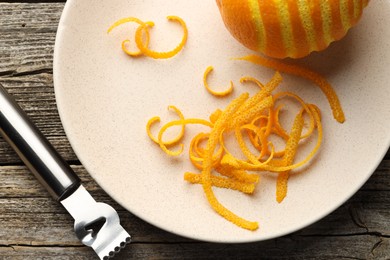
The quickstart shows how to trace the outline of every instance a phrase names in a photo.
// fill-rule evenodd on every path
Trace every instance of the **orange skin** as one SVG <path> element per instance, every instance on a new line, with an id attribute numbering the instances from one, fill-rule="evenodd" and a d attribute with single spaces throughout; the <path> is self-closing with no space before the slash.
<path id="1" fill-rule="evenodd" d="M 218 6 L 224 23 L 229 32 L 242 44 L 248 48 L 274 58 L 299 58 L 304 57 L 315 51 L 321 51 L 327 48 L 332 42 L 337 41 L 343 38 L 351 27 L 355 26 L 360 19 L 364 8 L 368 5 L 369 0 L 362 0 L 358 1 L 350 0 L 308 0 L 304 1 L 292 0 L 215 0 Z"/>

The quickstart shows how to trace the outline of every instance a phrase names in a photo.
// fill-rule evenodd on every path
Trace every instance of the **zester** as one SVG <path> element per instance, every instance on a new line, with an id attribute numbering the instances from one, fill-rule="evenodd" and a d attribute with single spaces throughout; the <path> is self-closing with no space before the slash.
<path id="1" fill-rule="evenodd" d="M 72 169 L 56 151 L 43 135 L 34 125 L 29 119 L 27 115 L 0 83 L 0 133 L 16 152 L 31 171 L 36 177 L 47 189 L 54 199 L 60 202 L 75 220 L 74 228 L 77 236 L 83 244 L 93 248 L 100 259 L 108 259 L 113 257 L 131 241 L 131 237 L 121 225 L 117 212 L 110 206 L 104 203 L 96 202 L 86 189 L 81 185 L 81 181 Z"/>

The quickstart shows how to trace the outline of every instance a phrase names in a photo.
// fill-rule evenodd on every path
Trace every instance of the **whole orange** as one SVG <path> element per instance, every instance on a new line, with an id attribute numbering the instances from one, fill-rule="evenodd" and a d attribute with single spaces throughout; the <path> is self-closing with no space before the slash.
<path id="1" fill-rule="evenodd" d="M 331 43 L 344 37 L 350 28 L 358 22 L 362 15 L 363 10 L 367 5 L 370 0 L 216 0 L 218 6 L 225 25 L 232 35 L 241 43 L 248 48 L 274 58 L 300 58 L 306 56 L 312 52 L 324 50 Z"/>

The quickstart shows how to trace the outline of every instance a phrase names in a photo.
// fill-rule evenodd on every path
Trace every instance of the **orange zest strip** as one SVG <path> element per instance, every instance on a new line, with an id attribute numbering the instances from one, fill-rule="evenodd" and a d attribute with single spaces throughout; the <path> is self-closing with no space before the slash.
<path id="1" fill-rule="evenodd" d="M 131 51 L 125 46 L 131 42 L 129 41 L 131 40 L 127 39 L 123 41 L 122 42 L 122 50 L 128 55 L 132 57 L 138 57 L 142 55 L 143 55 L 142 51 L 138 50 L 139 51 Z M 149 45 L 150 39 L 150 34 L 148 30 L 146 28 L 145 33 L 146 37 L 145 44 L 147 46 Z M 150 26 L 154 23 L 150 22 L 146 22 L 145 24 L 146 26 Z"/>
<path id="2" fill-rule="evenodd" d="M 158 144 L 159 143 L 158 141 L 153 135 L 151 131 L 152 125 L 161 121 L 160 117 L 156 116 L 157 117 L 152 117 L 152 118 L 148 120 L 146 127 L 147 134 L 152 141 Z"/>
<path id="3" fill-rule="evenodd" d="M 230 81 L 230 85 L 228 89 L 224 91 L 215 91 L 211 89 L 208 83 L 207 78 L 208 80 L 208 76 L 213 70 L 213 66 L 208 66 L 210 67 L 207 67 L 204 73 L 203 80 L 204 85 L 208 92 L 215 96 L 219 97 L 223 97 L 228 95 L 232 92 L 234 88 L 233 83 L 234 82 Z"/>
<path id="4" fill-rule="evenodd" d="M 128 55 L 133 57 L 137 57 L 142 55 L 142 52 L 140 51 L 131 51 L 125 46 L 131 42 L 129 41 L 131 40 L 127 39 L 123 41 L 122 42 L 122 50 Z M 148 35 L 147 38 L 148 39 L 149 39 Z M 149 33 L 146 34 L 149 35 Z M 149 40 L 146 41 L 149 42 Z"/>
<path id="5" fill-rule="evenodd" d="M 260 113 L 264 110 L 270 108 L 273 104 L 273 98 L 270 96 L 264 98 L 258 102 L 249 107 L 244 111 L 239 111 L 236 115 L 232 120 L 228 122 L 227 128 L 229 129 L 233 129 L 240 125 L 245 124 L 250 122 Z"/>
<path id="6" fill-rule="evenodd" d="M 169 16 L 166 18 L 170 21 L 174 21 L 177 22 L 182 26 L 183 30 L 183 36 L 181 41 L 173 50 L 165 52 L 159 52 L 149 49 L 147 45 L 143 41 L 143 32 L 148 29 L 147 28 L 148 26 L 152 28 L 154 24 L 152 23 L 148 25 L 145 24 L 141 24 L 136 31 L 135 36 L 135 41 L 137 45 L 137 46 L 143 54 L 152 58 L 157 59 L 164 59 L 173 57 L 175 55 L 182 50 L 184 46 L 187 41 L 188 35 L 188 31 L 187 27 L 185 23 L 180 17 L 174 16 Z"/>
<path id="7" fill-rule="evenodd" d="M 289 136 L 287 132 L 281 125 L 279 121 L 279 113 L 280 111 L 283 107 L 283 105 L 279 105 L 281 106 L 276 107 L 273 112 L 271 118 L 273 126 L 273 131 L 284 139 L 287 140 L 288 140 Z"/>
<path id="8" fill-rule="evenodd" d="M 239 109 L 236 113 L 237 114 L 244 114 L 251 108 L 259 104 L 265 97 L 269 96 L 274 89 L 281 83 L 282 79 L 280 73 L 276 72 L 270 81 L 257 93 L 253 96 L 241 107 Z M 229 127 L 232 127 L 238 123 L 232 123 L 234 125 Z"/>
<path id="9" fill-rule="evenodd" d="M 253 183 L 248 183 L 217 176 L 211 176 L 211 182 L 213 186 L 221 188 L 231 189 L 239 191 L 247 194 L 251 194 L 254 192 L 255 186 Z M 201 184 L 202 182 L 202 178 L 201 174 L 192 173 L 186 172 L 184 175 L 184 180 L 194 184 Z"/>
<path id="10" fill-rule="evenodd" d="M 184 146 L 183 144 L 180 144 L 180 149 L 177 151 L 170 151 L 167 147 L 162 140 L 162 137 L 165 131 L 169 128 L 174 126 L 190 124 L 199 124 L 211 127 L 213 126 L 209 121 L 200 119 L 195 119 L 192 118 L 188 119 L 172 121 L 164 125 L 160 130 L 158 136 L 158 143 L 163 151 L 169 155 L 173 156 L 177 156 L 181 154 L 183 152 Z"/>
<path id="11" fill-rule="evenodd" d="M 241 126 L 241 129 L 245 129 L 249 139 L 252 145 L 259 151 L 261 151 L 263 146 L 261 135 L 262 135 L 261 126 L 257 126 L 256 123 L 259 122 L 258 124 L 261 124 L 263 120 L 267 121 L 267 125 L 268 123 L 268 116 L 264 115 L 261 115 L 252 120 L 253 121 L 249 124 L 248 124 Z"/>
<path id="12" fill-rule="evenodd" d="M 241 128 L 237 127 L 235 130 L 235 135 L 240 148 L 242 152 L 247 158 L 248 160 L 254 164 L 259 164 L 261 163 L 258 158 L 258 157 L 253 154 L 248 148 L 243 138 L 243 136 L 241 132 Z"/>
<path id="13" fill-rule="evenodd" d="M 302 107 L 307 114 L 309 115 L 310 119 L 310 126 L 309 130 L 305 134 L 301 136 L 301 140 L 302 139 L 306 138 L 311 135 L 314 130 L 315 127 L 314 122 L 314 118 L 310 110 L 307 105 L 303 100 L 302 98 L 301 98 L 297 95 L 291 92 L 285 91 L 287 92 L 280 92 L 274 95 L 274 100 L 280 99 L 287 96 L 292 98 L 299 102 Z M 280 124 L 278 121 L 278 125 L 280 126 Z"/>
<path id="14" fill-rule="evenodd" d="M 120 25 L 124 24 L 125 23 L 131 22 L 135 22 L 139 24 L 143 24 L 145 23 L 141 20 L 135 17 L 126 17 L 128 18 L 123 18 L 117 21 L 112 25 L 108 28 L 107 33 L 110 33 L 112 30 Z"/>
<path id="15" fill-rule="evenodd" d="M 302 109 L 296 116 L 290 133 L 290 137 L 287 141 L 285 149 L 285 153 L 283 157 L 283 162 L 284 166 L 292 164 L 293 162 L 298 148 L 299 142 L 301 138 L 301 134 L 303 129 L 304 121 L 302 113 L 304 113 Z M 289 176 L 289 171 L 285 171 L 279 173 L 277 180 L 276 189 L 276 198 L 277 202 L 281 203 L 287 194 L 287 184 Z"/>
<path id="16" fill-rule="evenodd" d="M 231 103 L 228 106 L 215 123 L 214 128 L 211 130 L 209 139 L 207 143 L 206 154 L 205 159 L 203 165 L 204 167 L 201 174 L 202 176 L 202 183 L 203 189 L 206 195 L 207 199 L 214 210 L 223 217 L 229 221 L 243 228 L 250 230 L 254 230 L 258 229 L 258 223 L 256 222 L 249 221 L 235 214 L 222 205 L 218 200 L 215 195 L 212 189 L 211 177 L 212 165 L 212 157 L 217 144 L 221 133 L 223 132 L 224 126 L 229 119 L 237 110 L 248 98 L 248 94 L 246 93 L 240 96 Z"/>
<path id="17" fill-rule="evenodd" d="M 271 167 L 269 164 L 272 160 L 274 157 L 274 148 L 271 142 L 268 144 L 272 146 L 271 152 L 269 158 L 265 161 L 258 164 L 249 163 L 245 161 L 239 159 L 233 156 L 231 153 L 227 152 L 223 157 L 221 161 L 221 165 L 225 167 L 230 167 L 234 169 L 248 171 L 255 171 L 264 170 L 264 168 Z"/>
<path id="18" fill-rule="evenodd" d="M 145 23 L 141 20 L 135 17 L 126 17 L 128 18 L 123 18 L 117 21 L 112 25 L 108 28 L 107 33 L 109 33 L 115 28 L 125 23 L 132 22 L 134 22 L 140 25 L 150 26 L 152 24 L 151 22 L 147 22 Z M 142 51 L 131 51 L 127 49 L 126 44 L 130 43 L 130 41 L 131 40 L 127 39 L 123 41 L 122 42 L 122 50 L 127 54 L 130 56 L 135 57 L 142 55 Z M 145 45 L 147 46 L 149 45 L 150 37 L 148 30 L 146 30 L 146 36 Z"/>
<path id="19" fill-rule="evenodd" d="M 159 144 L 159 140 L 153 136 L 151 132 L 151 128 L 154 123 L 156 123 L 160 122 L 160 117 L 152 117 L 148 122 L 146 126 L 147 133 L 151 140 L 158 144 Z M 178 136 L 173 139 L 169 141 L 162 141 L 165 146 L 168 146 L 176 144 L 177 142 L 181 140 L 184 135 L 185 129 L 185 127 L 186 126 L 182 125 L 181 130 Z M 171 105 L 172 106 L 168 106 L 168 109 L 171 109 L 175 111 L 181 120 L 184 120 L 184 117 L 181 111 L 176 107 Z"/>
<path id="20" fill-rule="evenodd" d="M 242 182 L 249 183 L 253 183 L 255 184 L 259 182 L 260 177 L 258 174 L 252 173 L 247 173 L 245 170 L 235 169 L 225 165 L 219 165 L 216 167 L 216 171 L 222 175 L 236 180 Z"/>
<path id="21" fill-rule="evenodd" d="M 343 111 L 339 100 L 336 93 L 329 82 L 325 78 L 319 74 L 315 72 L 297 65 L 288 64 L 280 61 L 268 59 L 257 55 L 250 55 L 236 59 L 241 60 L 245 60 L 256 64 L 274 69 L 283 72 L 305 78 L 309 80 L 318 85 L 327 98 L 333 113 L 334 118 L 339 122 L 342 123 L 345 121 L 345 116 Z"/>
<path id="22" fill-rule="evenodd" d="M 264 88 L 264 86 L 260 81 L 253 77 L 247 76 L 243 77 L 240 78 L 240 83 L 252 82 L 256 84 L 258 87 L 263 88 Z"/>
<path id="23" fill-rule="evenodd" d="M 202 133 L 198 133 L 192 140 L 190 146 L 189 153 L 189 157 L 193 165 L 200 170 L 204 169 L 203 168 L 203 163 L 205 154 L 205 150 L 203 148 L 199 147 L 200 142 L 207 140 L 208 140 L 209 134 Z M 220 147 L 216 154 L 215 154 L 213 159 L 214 163 L 213 166 L 217 166 L 223 155 L 223 147 Z"/>

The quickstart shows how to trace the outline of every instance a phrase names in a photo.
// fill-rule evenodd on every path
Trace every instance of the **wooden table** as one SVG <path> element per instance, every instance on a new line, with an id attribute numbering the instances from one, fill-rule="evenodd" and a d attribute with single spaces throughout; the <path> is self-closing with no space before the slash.
<path id="1" fill-rule="evenodd" d="M 19 103 L 58 151 L 71 165 L 81 178 L 87 188 L 98 201 L 106 202 L 114 206 L 118 212 L 124 226 L 133 236 L 133 243 L 120 253 L 118 259 L 178 259 L 225 258 L 304 259 L 390 259 L 390 154 L 389 152 L 368 182 L 346 203 L 334 212 L 320 221 L 291 235 L 263 242 L 244 244 L 214 244 L 195 241 L 170 234 L 144 222 L 122 208 L 108 197 L 96 184 L 80 164 L 73 152 L 65 135 L 57 112 L 53 90 L 52 65 L 52 56 L 56 31 L 64 2 L 25 0 L 20 3 L 9 1 L 0 1 L 0 81 L 15 97 Z M 82 245 L 75 236 L 73 229 L 73 221 L 63 208 L 56 203 L 34 178 L 7 144 L 1 138 L 0 143 L 0 259 L 97 259 L 91 249 Z"/>

